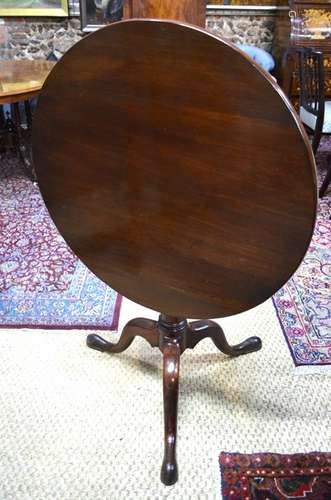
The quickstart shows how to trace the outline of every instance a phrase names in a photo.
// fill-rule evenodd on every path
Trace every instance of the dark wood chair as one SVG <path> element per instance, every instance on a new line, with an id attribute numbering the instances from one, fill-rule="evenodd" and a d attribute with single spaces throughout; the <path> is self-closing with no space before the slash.
<path id="1" fill-rule="evenodd" d="M 309 131 L 313 133 L 312 146 L 314 154 L 316 154 L 322 135 L 331 133 L 331 100 L 325 100 L 324 85 L 324 77 L 323 54 L 310 48 L 302 48 L 297 50 L 299 63 L 300 101 L 300 118 Z M 320 197 L 323 196 L 331 179 L 331 164 L 329 161 L 329 166 L 327 174 L 321 187 L 319 193 Z"/>
<path id="2" fill-rule="evenodd" d="M 303 122 L 313 134 L 312 147 L 315 155 L 316 154 L 323 131 L 325 112 L 324 80 L 323 59 L 323 53 L 309 48 L 302 48 L 297 50 L 298 54 L 299 66 L 300 94 L 300 117 Z"/>

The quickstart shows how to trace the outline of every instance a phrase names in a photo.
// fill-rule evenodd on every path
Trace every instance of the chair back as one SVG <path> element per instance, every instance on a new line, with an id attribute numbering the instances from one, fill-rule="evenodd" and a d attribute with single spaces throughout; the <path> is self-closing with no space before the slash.
<path id="1" fill-rule="evenodd" d="M 298 52 L 299 66 L 300 102 L 300 106 L 310 113 L 316 116 L 318 121 L 320 121 L 323 125 L 324 117 L 324 105 L 325 101 L 324 88 L 324 77 L 323 54 L 310 48 L 301 48 L 296 51 Z"/>

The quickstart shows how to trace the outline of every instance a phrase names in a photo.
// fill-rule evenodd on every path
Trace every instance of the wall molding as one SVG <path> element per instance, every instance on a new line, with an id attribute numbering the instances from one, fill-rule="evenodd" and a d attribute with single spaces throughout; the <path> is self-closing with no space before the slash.
<path id="1" fill-rule="evenodd" d="M 289 6 L 266 5 L 231 5 L 207 4 L 207 13 L 210 11 L 267 11 L 289 11 Z"/>

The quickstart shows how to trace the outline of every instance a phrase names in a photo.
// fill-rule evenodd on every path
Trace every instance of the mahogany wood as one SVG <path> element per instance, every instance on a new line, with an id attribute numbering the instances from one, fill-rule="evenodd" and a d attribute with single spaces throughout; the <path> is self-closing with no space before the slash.
<path id="1" fill-rule="evenodd" d="M 168 19 L 182 21 L 200 26 L 205 28 L 205 20 L 206 4 L 205 0 L 124 0 L 124 18 L 153 18 Z"/>
<path id="2" fill-rule="evenodd" d="M 92 334 L 87 337 L 87 346 L 102 352 L 118 353 L 122 352 L 130 346 L 136 336 L 140 335 L 148 341 L 153 348 L 159 345 L 159 339 L 157 333 L 155 321 L 143 318 L 135 318 L 128 323 L 123 330 L 119 342 L 115 344 L 108 342 L 98 335 Z"/>
<path id="3" fill-rule="evenodd" d="M 262 345 L 261 340 L 257 337 L 253 336 L 238 344 L 233 346 L 229 345 L 222 329 L 216 322 L 209 320 L 201 320 L 188 323 L 186 319 L 174 318 L 169 321 L 169 316 L 165 315 L 161 315 L 158 321 L 142 318 L 136 318 L 128 322 L 123 330 L 119 341 L 115 344 L 107 341 L 97 334 L 90 334 L 87 338 L 87 345 L 92 348 L 101 352 L 118 353 L 122 352 L 130 346 L 136 336 L 141 336 L 153 347 L 158 347 L 164 353 L 164 335 L 171 332 L 172 337 L 180 346 L 180 351 L 181 355 L 186 349 L 193 349 L 203 339 L 210 338 L 218 349 L 222 352 L 233 357 L 259 350 Z M 168 323 L 165 323 L 164 317 L 168 318 Z"/>
<path id="4" fill-rule="evenodd" d="M 173 22 L 141 20 L 113 24 L 83 39 L 62 58 L 44 85 L 33 129 L 34 155 L 40 186 L 50 213 L 70 246 L 95 273 L 119 292 L 140 303 L 163 312 L 157 322 L 141 318 L 129 322 L 116 345 L 96 335 L 88 336 L 88 346 L 106 352 L 123 352 L 138 334 L 164 353 L 165 455 L 160 478 L 167 485 L 177 480 L 176 444 L 179 356 L 187 348 L 192 348 L 202 339 L 210 337 L 219 349 L 229 355 L 235 356 L 258 350 L 262 346 L 259 338 L 253 337 L 236 346 L 229 346 L 221 328 L 211 320 L 188 323 L 186 317 L 218 317 L 241 312 L 267 299 L 287 280 L 300 262 L 309 244 L 314 224 L 317 194 L 314 162 L 307 137 L 295 113 L 275 82 L 262 70 L 233 46 L 200 29 Z"/>
<path id="5" fill-rule="evenodd" d="M 161 469 L 161 479 L 164 484 L 169 485 L 174 484 L 178 478 L 178 468 L 176 458 L 177 419 L 180 355 L 188 348 L 193 349 L 202 339 L 211 338 L 218 349 L 229 356 L 237 356 L 259 350 L 262 346 L 261 341 L 258 337 L 251 337 L 234 346 L 229 345 L 222 329 L 218 324 L 211 320 L 196 321 L 189 323 L 183 318 L 161 314 L 158 321 L 139 318 L 129 321 L 122 331 L 119 341 L 115 344 L 107 341 L 98 335 L 92 334 L 87 337 L 87 346 L 102 352 L 117 353 L 122 352 L 129 347 L 136 336 L 142 337 L 153 347 L 158 346 L 163 354 L 163 384 L 164 406 L 164 457 Z"/>
<path id="6" fill-rule="evenodd" d="M 161 469 L 161 480 L 164 484 L 169 485 L 174 484 L 178 478 L 178 468 L 176 458 L 177 425 L 178 401 L 179 372 L 180 362 L 180 346 L 174 342 L 168 341 L 163 348 L 163 389 L 164 411 L 164 457 Z"/>
<path id="7" fill-rule="evenodd" d="M 174 316 L 211 318 L 235 314 L 255 306 L 268 298 L 284 284 L 299 264 L 309 244 L 314 224 L 316 201 L 316 186 L 314 162 L 306 135 L 276 83 L 231 45 L 198 28 L 188 27 L 175 22 L 132 20 L 110 25 L 84 38 L 59 61 L 46 82 L 41 96 L 33 129 L 34 156 L 40 187 L 49 210 L 61 232 L 75 253 L 99 276 L 122 294 L 139 303 Z"/>

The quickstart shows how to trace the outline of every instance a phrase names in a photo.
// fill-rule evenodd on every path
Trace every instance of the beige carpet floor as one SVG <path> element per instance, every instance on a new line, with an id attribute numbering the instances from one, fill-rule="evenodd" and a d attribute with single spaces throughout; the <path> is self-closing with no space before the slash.
<path id="1" fill-rule="evenodd" d="M 163 424 L 161 354 L 139 338 L 124 354 L 108 355 L 89 350 L 85 345 L 86 332 L 56 332 L 13 330 L 0 332 L 0 500 L 140 500 L 173 499 L 191 500 L 220 498 L 220 480 L 217 463 L 219 451 L 255 452 L 260 451 L 282 452 L 331 451 L 331 375 L 295 375 L 291 359 L 272 305 L 270 301 L 249 312 L 221 321 L 231 344 L 254 334 L 260 335 L 264 343 L 262 351 L 232 360 L 219 353 L 210 340 L 205 340 L 193 351 L 188 351 L 182 356 L 179 410 L 178 443 L 179 482 L 171 487 L 165 487 L 158 481 L 163 449 Z M 124 301 L 120 324 L 137 315 L 157 316 L 128 301 Z"/>

